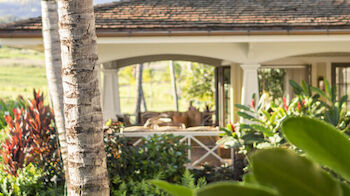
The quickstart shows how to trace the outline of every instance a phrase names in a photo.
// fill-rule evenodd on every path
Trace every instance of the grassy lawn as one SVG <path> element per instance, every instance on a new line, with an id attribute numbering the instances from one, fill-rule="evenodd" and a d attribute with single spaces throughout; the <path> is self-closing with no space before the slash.
<path id="1" fill-rule="evenodd" d="M 33 88 L 42 90 L 47 98 L 47 85 L 45 69 L 44 67 L 20 66 L 7 66 L 0 66 L 0 97 L 3 98 L 9 97 L 10 98 L 15 98 L 19 95 L 26 97 L 32 97 L 32 90 Z M 162 111 L 175 110 L 172 94 L 172 89 L 170 81 L 167 81 L 162 83 L 150 83 L 148 82 L 143 84 L 144 93 L 145 93 L 148 110 L 153 111 Z M 135 111 L 136 95 L 136 84 L 131 84 L 129 85 L 123 85 L 120 87 L 121 109 L 123 113 L 132 113 Z M 188 106 L 187 100 L 182 100 L 180 95 L 180 110 L 186 110 Z"/>
<path id="2" fill-rule="evenodd" d="M 44 55 L 42 52 L 32 51 L 34 50 L 20 49 L 16 49 L 9 47 L 3 46 L 1 47 L 0 45 L 0 59 L 17 59 L 36 60 L 42 60 L 44 59 Z"/>
<path id="3" fill-rule="evenodd" d="M 4 98 L 8 97 L 11 98 L 15 98 L 19 95 L 26 97 L 32 97 L 32 92 L 33 88 L 37 89 L 41 89 L 47 96 L 47 86 L 45 68 L 43 67 L 16 66 L 10 66 L 6 65 L 0 67 L 0 97 Z"/>

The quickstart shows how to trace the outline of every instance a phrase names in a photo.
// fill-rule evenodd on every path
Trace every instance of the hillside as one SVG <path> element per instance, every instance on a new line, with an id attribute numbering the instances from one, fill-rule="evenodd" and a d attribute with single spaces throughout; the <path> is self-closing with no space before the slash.
<path id="1" fill-rule="evenodd" d="M 23 19 L 40 16 L 41 14 L 41 10 L 40 1 L 42 0 L 0 0 L 0 24 L 5 23 L 12 22 L 16 20 Z M 107 2 L 111 2 L 114 0 L 94 0 L 95 4 L 105 3 Z"/>

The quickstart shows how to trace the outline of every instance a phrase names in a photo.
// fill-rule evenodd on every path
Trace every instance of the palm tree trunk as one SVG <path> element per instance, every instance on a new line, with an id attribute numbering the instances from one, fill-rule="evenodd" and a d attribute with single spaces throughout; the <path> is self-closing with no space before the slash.
<path id="1" fill-rule="evenodd" d="M 65 172 L 65 177 L 67 188 L 69 185 L 69 180 L 67 158 L 67 148 L 65 128 L 64 120 L 63 103 L 63 91 L 61 73 L 62 64 L 61 59 L 61 50 L 59 34 L 58 29 L 58 21 L 57 4 L 56 0 L 41 0 L 42 16 L 42 24 L 43 26 L 42 31 L 44 43 L 45 53 L 46 74 L 47 76 L 49 94 L 55 115 L 55 123 L 59 137 L 60 148 Z"/>
<path id="2" fill-rule="evenodd" d="M 141 105 L 143 93 L 142 83 L 143 69 L 143 64 L 138 64 L 136 68 L 136 87 L 137 91 L 136 104 L 135 115 L 136 113 L 136 124 L 140 124 L 141 122 Z"/>
<path id="3" fill-rule="evenodd" d="M 62 77 L 64 93 L 64 109 L 67 141 L 68 147 L 68 161 L 70 184 L 69 195 L 93 195 L 102 196 L 109 195 L 109 184 L 103 138 L 103 119 L 100 100 L 99 82 L 97 72 L 97 64 L 98 58 L 96 50 L 97 47 L 96 42 L 95 22 L 93 6 L 93 0 L 59 0 L 58 5 L 59 21 L 62 56 Z"/>
<path id="4" fill-rule="evenodd" d="M 177 92 L 176 80 L 175 71 L 175 62 L 173 61 L 171 61 L 171 63 L 169 67 L 170 71 L 171 78 L 173 90 L 173 97 L 175 105 L 176 111 L 179 111 L 178 97 Z"/>

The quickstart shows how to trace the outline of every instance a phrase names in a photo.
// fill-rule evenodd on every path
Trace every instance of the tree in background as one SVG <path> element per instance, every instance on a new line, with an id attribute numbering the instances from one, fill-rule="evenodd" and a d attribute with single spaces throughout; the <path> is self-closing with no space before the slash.
<path id="1" fill-rule="evenodd" d="M 208 104 L 211 109 L 215 104 L 214 98 L 215 94 L 215 86 L 214 67 L 212 66 L 196 63 L 192 63 L 190 69 L 185 71 L 185 81 L 183 85 L 183 89 L 184 97 L 188 100 L 193 101 L 195 106 L 203 108 Z"/>
<path id="2" fill-rule="evenodd" d="M 268 93 L 270 97 L 274 100 L 279 100 L 277 101 L 282 102 L 282 99 L 284 91 L 284 81 L 285 71 L 282 69 L 262 69 L 258 71 L 259 87 L 259 93 L 261 97 L 263 93 Z"/>
<path id="3" fill-rule="evenodd" d="M 55 123 L 59 137 L 61 155 L 63 160 L 66 182 L 67 186 L 69 186 L 69 179 L 67 161 L 67 148 L 65 127 L 64 123 L 63 100 L 63 90 L 61 74 L 62 64 L 61 60 L 61 56 L 60 39 L 58 29 L 58 21 L 57 4 L 56 0 L 41 0 L 42 16 L 42 23 L 43 27 L 42 30 L 44 43 L 45 53 L 46 75 L 48 83 L 48 88 L 51 101 L 55 115 Z"/>
<path id="4" fill-rule="evenodd" d="M 59 28 L 61 42 L 62 58 L 62 77 L 64 92 L 64 108 L 66 132 L 68 148 L 68 162 L 70 182 L 69 195 L 84 195 L 105 196 L 110 194 L 109 189 L 109 184 L 103 138 L 104 134 L 103 129 L 103 119 L 100 101 L 99 83 L 97 69 L 97 64 L 98 58 L 96 50 L 97 46 L 96 42 L 97 38 L 95 30 L 95 21 L 93 5 L 93 0 L 81 0 L 77 1 L 67 0 L 58 0 Z"/>

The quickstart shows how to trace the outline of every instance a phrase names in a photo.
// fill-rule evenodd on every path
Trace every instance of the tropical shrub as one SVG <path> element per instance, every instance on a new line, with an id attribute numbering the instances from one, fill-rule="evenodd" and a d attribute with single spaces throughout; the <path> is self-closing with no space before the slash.
<path id="1" fill-rule="evenodd" d="M 9 196 L 19 196 L 38 195 L 42 196 L 59 195 L 64 195 L 64 187 L 62 186 L 58 187 L 54 187 L 46 186 L 42 179 L 43 174 L 42 170 L 30 163 L 26 166 L 17 170 L 17 176 L 12 175 L 0 169 L 0 196 L 4 195 Z"/>
<path id="2" fill-rule="evenodd" d="M 40 179 L 42 175 L 41 170 L 36 168 L 33 164 L 29 164 L 28 165 L 22 168 L 17 170 L 16 176 L 0 170 L 0 195 L 14 196 L 29 195 L 36 195 L 40 192 L 42 192 L 43 186 L 43 185 L 40 180 Z"/>
<path id="3" fill-rule="evenodd" d="M 197 169 L 195 168 L 190 170 L 191 174 L 194 176 L 195 180 L 196 181 L 197 181 L 202 178 L 205 178 L 207 183 L 211 183 L 221 181 L 225 181 L 240 180 L 241 174 L 236 176 L 235 171 L 232 170 L 232 167 L 226 166 L 214 167 L 216 166 L 210 166 L 206 164 L 203 164 L 201 168 Z"/>
<path id="4" fill-rule="evenodd" d="M 110 183 L 112 195 L 150 195 L 151 192 L 155 195 L 163 195 L 154 187 L 149 187 L 146 180 L 151 179 L 163 179 L 175 183 L 181 183 L 181 178 L 185 170 L 185 165 L 188 161 L 185 151 L 189 148 L 186 144 L 180 142 L 182 137 L 170 135 L 155 135 L 148 138 L 143 138 L 141 144 L 138 146 L 132 146 L 126 138 L 118 136 L 120 126 L 113 129 L 109 129 L 105 134 L 105 149 L 107 153 L 107 164 L 111 185 Z"/>
<path id="5" fill-rule="evenodd" d="M 350 181 L 350 170 L 348 166 L 350 163 L 350 155 L 348 152 L 350 145 L 349 137 L 330 124 L 320 120 L 303 117 L 290 117 L 282 122 L 282 131 L 287 140 L 305 153 L 306 156 L 302 156 L 291 150 L 283 148 L 272 148 L 259 150 L 249 156 L 250 164 L 250 173 L 246 174 L 244 178 L 244 182 L 219 183 L 210 185 L 198 190 L 191 189 L 177 185 L 173 185 L 163 181 L 152 181 L 152 183 L 174 195 L 189 196 L 197 195 L 201 196 L 218 195 L 226 196 L 227 195 L 274 195 L 293 196 L 298 195 L 341 196 L 350 195 L 350 187 L 348 182 Z M 323 168 L 327 168 L 335 172 L 342 180 L 333 176 Z"/>
<path id="6" fill-rule="evenodd" d="M 238 108 L 242 110 L 236 113 L 245 120 L 243 123 L 231 124 L 226 128 L 222 128 L 227 134 L 220 142 L 224 144 L 239 148 L 245 154 L 252 150 L 270 147 L 285 146 L 289 146 L 281 132 L 281 122 L 286 118 L 292 116 L 305 116 L 317 118 L 333 125 L 344 132 L 348 132 L 350 128 L 350 113 L 346 109 L 346 105 L 347 95 L 337 100 L 336 87 L 331 87 L 327 81 L 325 81 L 325 92 L 315 87 L 308 85 L 303 81 L 301 85 L 298 84 L 290 80 L 290 84 L 296 96 L 288 103 L 284 97 L 282 104 L 278 105 L 273 101 L 267 100 L 268 98 L 266 94 L 261 97 L 261 98 L 256 105 L 256 100 L 253 97 L 251 106 L 247 106 L 236 104 L 237 109 Z"/>
<path id="7" fill-rule="evenodd" d="M 7 125 L 5 117 L 6 116 L 10 115 L 13 119 L 14 116 L 13 111 L 13 109 L 18 108 L 23 108 L 25 107 L 25 103 L 24 99 L 20 96 L 15 100 L 9 99 L 0 99 L 0 130 L 4 129 Z"/>
<path id="8" fill-rule="evenodd" d="M 34 96 L 33 100 L 29 101 L 25 108 L 14 108 L 12 117 L 9 113 L 5 118 L 7 126 L 7 130 L 2 130 L 7 132 L 7 137 L 3 143 L 0 152 L 3 158 L 3 171 L 18 178 L 18 170 L 25 167 L 30 163 L 42 169 L 41 181 L 47 185 L 52 184 L 54 179 L 62 181 L 63 175 L 62 177 L 63 172 L 58 143 L 58 139 L 54 125 L 54 118 L 53 113 L 49 107 L 44 105 L 43 95 L 34 90 Z"/>

